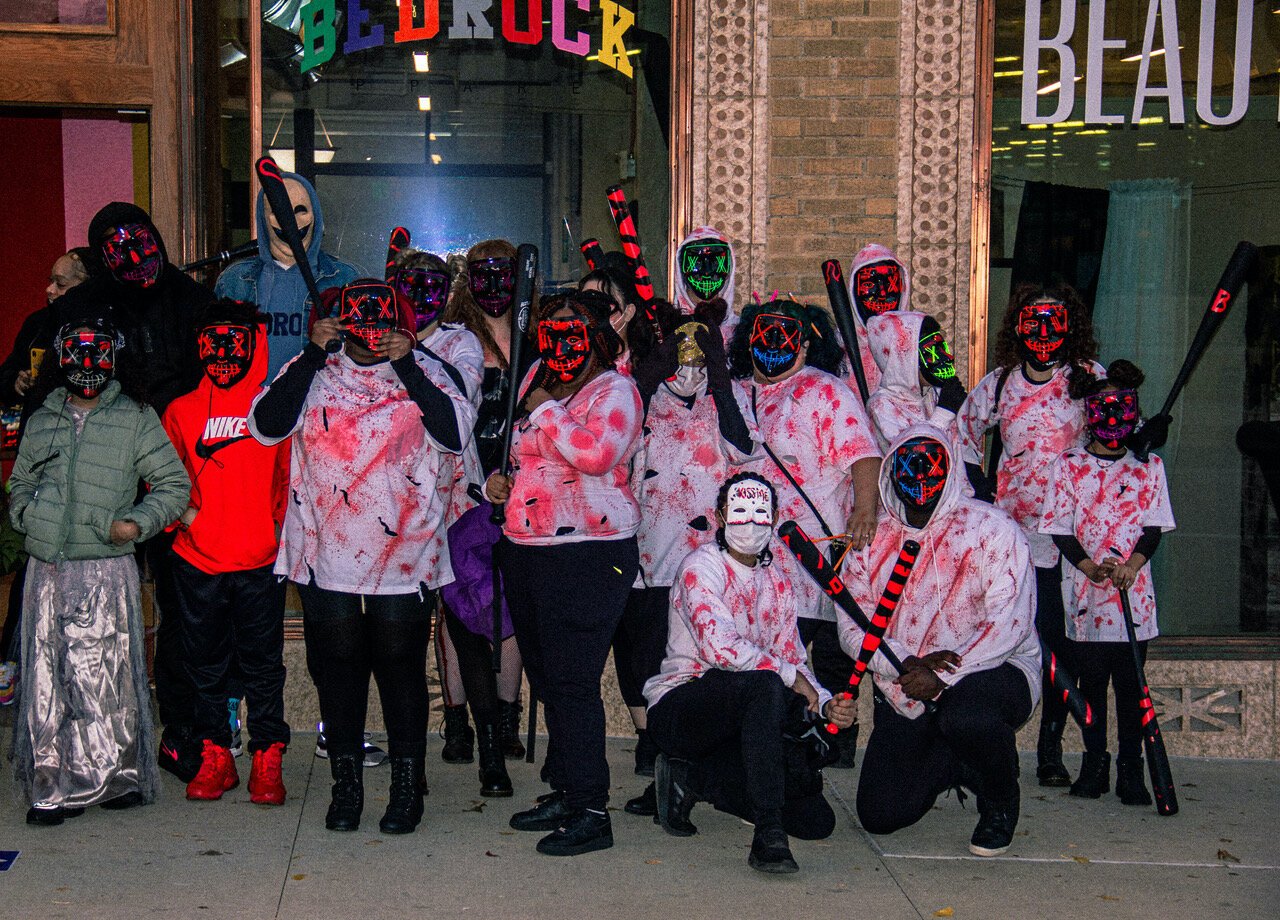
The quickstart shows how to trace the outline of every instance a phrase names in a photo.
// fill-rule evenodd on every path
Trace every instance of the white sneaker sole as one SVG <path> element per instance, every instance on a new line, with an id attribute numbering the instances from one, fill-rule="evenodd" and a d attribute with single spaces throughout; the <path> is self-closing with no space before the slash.
<path id="1" fill-rule="evenodd" d="M 970 843 L 969 850 L 972 854 L 981 857 L 992 857 L 1001 855 L 1007 852 L 1009 846 L 994 848 L 986 848 Z"/>

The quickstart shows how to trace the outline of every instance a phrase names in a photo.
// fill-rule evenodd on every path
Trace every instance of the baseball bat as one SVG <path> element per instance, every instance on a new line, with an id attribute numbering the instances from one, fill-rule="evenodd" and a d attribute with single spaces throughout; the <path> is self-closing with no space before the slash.
<path id="1" fill-rule="evenodd" d="M 510 353 L 508 360 L 511 376 L 506 409 L 506 425 L 500 472 L 503 476 L 510 476 L 510 455 L 514 431 L 514 422 L 520 397 L 519 390 L 521 381 L 516 379 L 517 370 L 521 365 L 528 332 L 538 259 L 538 251 L 536 246 L 526 243 L 518 247 L 516 255 L 516 272 L 511 319 Z M 504 505 L 495 504 L 491 519 L 494 524 L 502 525 L 505 521 Z"/>
<path id="2" fill-rule="evenodd" d="M 853 315 L 849 292 L 844 279 L 841 263 L 833 258 L 823 262 L 822 269 L 830 307 L 838 329 L 850 358 L 851 365 L 862 401 L 866 403 L 869 397 L 869 392 L 859 346 L 857 328 Z"/>
<path id="3" fill-rule="evenodd" d="M 854 669 L 850 676 L 847 690 L 840 695 L 848 699 L 857 699 L 860 685 L 871 659 L 881 644 L 891 618 L 895 612 L 903 590 L 913 568 L 920 549 L 918 542 L 907 540 L 903 545 L 888 581 L 871 619 L 871 629 L 865 631 L 862 643 L 854 662 Z M 827 732 L 835 734 L 839 731 L 833 723 L 827 723 Z"/>
<path id="4" fill-rule="evenodd" d="M 184 272 L 190 272 L 206 268 L 224 262 L 229 262 L 247 256 L 257 254 L 258 250 L 258 244 L 256 238 L 238 247 L 221 251 L 211 256 L 183 265 L 180 270 Z"/>
<path id="5" fill-rule="evenodd" d="M 604 252 L 598 240 L 594 238 L 584 240 L 580 248 L 589 270 L 593 271 L 603 266 L 604 262 Z"/>
<path id="6" fill-rule="evenodd" d="M 411 242 L 411 234 L 407 228 L 397 226 L 391 232 L 388 245 L 384 279 L 389 281 L 396 270 L 395 265 L 395 260 L 403 250 L 409 247 Z"/>
<path id="7" fill-rule="evenodd" d="M 1137 680 L 1141 690 L 1140 709 L 1143 741 L 1157 812 L 1162 816 L 1172 816 L 1178 813 L 1179 807 L 1166 750 L 1151 697 L 1139 648 L 1134 621 L 1127 589 L 1118 589 L 1128 640 L 1133 657 Z M 1112 547 L 1111 552 L 1121 558 L 1119 551 Z"/>
<path id="8" fill-rule="evenodd" d="M 644 261 L 634 221 L 631 215 L 625 195 L 620 185 L 613 185 L 606 190 L 606 194 L 614 221 L 617 227 L 624 254 L 632 266 L 637 294 L 641 301 L 640 305 L 649 321 L 654 325 L 660 342 L 662 337 L 656 321 L 654 290 L 649 272 Z"/>
<path id="9" fill-rule="evenodd" d="M 1087 700 L 1072 677 L 1059 663 L 1056 655 L 1041 638 L 1040 644 L 1043 666 L 1047 668 L 1050 681 L 1055 691 L 1060 693 L 1063 702 L 1072 716 L 1082 728 L 1093 725 L 1094 716 Z"/>
<path id="10" fill-rule="evenodd" d="M 317 310 L 323 309 L 320 293 L 305 250 L 279 166 L 271 156 L 262 156 L 254 166 L 266 201 L 275 217 L 286 242 L 289 246 L 311 298 Z M 329 354 L 341 350 L 342 342 L 336 338 L 326 343 L 325 349 Z"/>

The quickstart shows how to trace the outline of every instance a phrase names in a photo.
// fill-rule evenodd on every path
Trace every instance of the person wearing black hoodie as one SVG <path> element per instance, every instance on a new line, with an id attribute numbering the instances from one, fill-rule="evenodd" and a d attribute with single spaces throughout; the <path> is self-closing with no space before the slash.
<path id="1" fill-rule="evenodd" d="M 194 329 L 195 313 L 213 301 L 213 294 L 170 263 L 162 236 L 145 210 L 131 203 L 113 202 L 100 209 L 89 224 L 88 241 L 92 256 L 105 270 L 52 303 L 53 328 L 88 308 L 107 309 L 128 345 L 157 415 L 162 414 L 170 402 L 195 388 L 202 375 Z M 200 749 L 194 737 L 194 695 L 183 670 L 180 620 L 163 612 L 177 610 L 168 558 L 174 534 L 162 532 L 141 547 L 155 580 L 155 606 L 159 621 L 156 639 L 154 674 L 160 719 L 164 725 L 159 757 L 160 766 L 189 784 L 201 765 Z"/>

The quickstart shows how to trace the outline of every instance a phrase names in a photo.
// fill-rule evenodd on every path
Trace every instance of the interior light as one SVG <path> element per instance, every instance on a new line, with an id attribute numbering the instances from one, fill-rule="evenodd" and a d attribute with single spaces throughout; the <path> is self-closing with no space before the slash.
<path id="1" fill-rule="evenodd" d="M 431 160 L 433 164 L 438 165 L 442 162 L 442 156 L 434 152 L 431 156 Z"/>
<path id="2" fill-rule="evenodd" d="M 284 172 L 294 172 L 296 163 L 294 150 L 290 148 L 272 148 L 268 150 L 270 155 Z"/>
<path id="3" fill-rule="evenodd" d="M 1037 90 L 1037 95 L 1044 95 L 1058 90 L 1061 86 L 1061 81 L 1056 81 L 1048 85 Z M 1083 79 L 1083 75 L 1074 77 L 1076 83 Z"/>
<path id="4" fill-rule="evenodd" d="M 428 52 L 413 52 L 413 62 L 415 71 L 421 73 L 429 72 L 429 59 Z"/>
<path id="5" fill-rule="evenodd" d="M 418 107 L 419 111 L 426 112 L 431 111 L 431 98 L 428 96 L 420 96 L 418 99 Z"/>
<path id="6" fill-rule="evenodd" d="M 1139 53 L 1121 59 L 1122 62 L 1137 62 L 1141 60 L 1143 54 Z M 1152 50 L 1150 57 L 1153 58 L 1167 54 L 1166 53 L 1167 49 L 1162 48 Z M 1182 50 L 1184 46 L 1179 45 L 1177 50 Z"/>

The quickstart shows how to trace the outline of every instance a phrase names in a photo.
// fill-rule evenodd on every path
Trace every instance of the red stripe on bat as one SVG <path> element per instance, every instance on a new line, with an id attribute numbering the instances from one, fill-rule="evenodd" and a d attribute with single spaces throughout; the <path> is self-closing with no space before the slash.
<path id="1" fill-rule="evenodd" d="M 839 262 L 834 260 L 829 260 L 823 264 L 824 274 L 824 280 L 826 284 L 839 283 L 843 282 L 842 270 Z"/>
<path id="2" fill-rule="evenodd" d="M 1210 310 L 1215 313 L 1220 313 L 1225 312 L 1228 308 L 1232 299 L 1232 295 L 1227 291 L 1223 289 L 1219 289 L 1216 294 L 1214 299 L 1210 306 Z"/>

